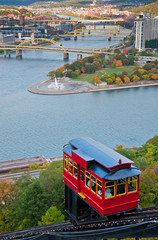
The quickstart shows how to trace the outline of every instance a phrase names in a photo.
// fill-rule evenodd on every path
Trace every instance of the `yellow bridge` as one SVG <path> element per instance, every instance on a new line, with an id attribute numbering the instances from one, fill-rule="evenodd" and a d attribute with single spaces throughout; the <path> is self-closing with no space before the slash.
<path id="1" fill-rule="evenodd" d="M 108 38 L 109 42 L 113 36 L 113 38 L 118 38 L 125 37 L 131 33 L 132 31 L 128 29 L 121 29 L 119 25 L 112 28 L 102 29 L 96 29 L 96 28 L 95 24 L 93 29 L 89 24 L 88 28 L 83 27 L 79 29 L 77 29 L 73 31 L 63 35 L 58 35 L 61 37 L 74 37 L 74 40 L 77 40 L 77 35 L 79 35 L 83 37 L 86 36 L 98 36 Z"/>
<path id="2" fill-rule="evenodd" d="M 25 41 L 17 45 L 0 45 L 0 50 L 3 50 L 4 52 L 4 56 L 5 58 L 8 52 L 9 58 L 11 54 L 11 51 L 16 51 L 16 57 L 22 57 L 22 50 L 27 51 L 49 51 L 63 53 L 64 55 L 64 60 L 67 60 L 69 57 L 69 53 L 76 54 L 77 54 L 77 59 L 82 58 L 82 55 L 90 55 L 99 53 L 103 53 L 107 55 L 110 55 L 114 53 L 108 52 L 106 48 L 96 49 L 78 49 L 68 48 L 57 42 L 51 39 L 40 38 L 36 38 L 36 39 Z M 56 46 L 52 47 L 54 46 L 48 46 L 45 44 L 52 44 Z"/>

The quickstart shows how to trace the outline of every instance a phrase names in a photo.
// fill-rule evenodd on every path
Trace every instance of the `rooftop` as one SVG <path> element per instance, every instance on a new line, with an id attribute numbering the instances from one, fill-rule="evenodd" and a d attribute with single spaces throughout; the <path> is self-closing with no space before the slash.
<path id="1" fill-rule="evenodd" d="M 90 138 L 87 137 L 83 138 L 76 138 L 69 141 L 70 145 L 76 148 L 73 151 L 77 153 L 79 149 L 79 153 L 80 157 L 84 156 L 83 157 L 84 160 L 85 158 L 85 161 L 92 160 L 92 159 L 99 163 L 106 168 L 109 169 L 119 165 L 126 165 L 128 164 L 129 166 L 134 163 L 134 162 L 118 153 L 112 149 L 111 149 L 100 143 Z M 88 157 L 84 158 L 85 156 L 85 155 L 90 157 Z M 77 151 L 75 150 L 76 149 L 77 149 Z"/>

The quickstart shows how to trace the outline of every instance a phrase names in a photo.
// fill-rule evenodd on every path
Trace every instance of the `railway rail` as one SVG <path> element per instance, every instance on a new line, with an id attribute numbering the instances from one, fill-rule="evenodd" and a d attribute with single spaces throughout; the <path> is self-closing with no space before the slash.
<path id="1" fill-rule="evenodd" d="M 0 234 L 0 239 L 6 240 L 15 239 L 44 239 L 55 240 L 74 239 L 72 240 L 81 239 L 88 239 L 90 240 L 100 238 L 122 238 L 133 237 L 137 238 L 142 237 L 158 237 L 158 205 L 153 207 L 143 208 L 136 211 L 127 212 L 122 215 L 112 216 L 107 220 L 97 222 L 89 223 L 84 223 L 78 226 L 73 225 L 70 221 L 67 221 L 54 224 L 45 225 L 17 231 L 12 232 L 8 233 Z"/>

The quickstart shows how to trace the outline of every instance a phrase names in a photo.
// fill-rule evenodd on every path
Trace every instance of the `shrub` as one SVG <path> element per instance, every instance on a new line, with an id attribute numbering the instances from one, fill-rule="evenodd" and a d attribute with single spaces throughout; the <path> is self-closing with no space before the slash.
<path id="1" fill-rule="evenodd" d="M 99 77 L 100 76 L 93 76 L 92 79 L 93 82 L 97 84 L 103 83 L 102 82 Z"/>
<path id="2" fill-rule="evenodd" d="M 144 80 L 150 80 L 150 76 L 148 75 L 143 75 L 142 78 Z"/>
<path id="3" fill-rule="evenodd" d="M 126 76 L 124 78 L 124 82 L 127 83 L 131 82 L 130 81 L 130 78 Z"/>
<path id="4" fill-rule="evenodd" d="M 109 85 L 110 84 L 114 83 L 113 79 L 109 77 L 109 78 L 106 79 L 106 81 Z"/>
<path id="5" fill-rule="evenodd" d="M 158 74 L 152 74 L 152 76 L 151 76 L 153 80 L 158 80 Z"/>
<path id="6" fill-rule="evenodd" d="M 123 77 L 128 75 L 128 72 L 127 71 L 123 71 L 122 74 Z"/>
<path id="7" fill-rule="evenodd" d="M 117 61 L 116 66 L 117 67 L 121 67 L 122 65 L 122 61 Z"/>
<path id="8" fill-rule="evenodd" d="M 97 71 L 98 70 L 102 68 L 102 67 L 100 63 L 98 62 L 100 61 L 94 61 L 93 63 Z"/>
<path id="9" fill-rule="evenodd" d="M 139 71 L 142 76 L 146 71 L 147 70 L 141 68 L 137 70 Z"/>
<path id="10" fill-rule="evenodd" d="M 129 66 L 129 60 L 127 59 L 123 59 L 122 61 L 123 65 L 127 66 L 128 64 Z"/>
<path id="11" fill-rule="evenodd" d="M 135 82 L 140 81 L 140 77 L 139 77 L 136 75 L 134 75 L 133 78 L 133 82 Z"/>
<path id="12" fill-rule="evenodd" d="M 112 68 L 116 68 L 116 63 L 112 63 Z"/>
<path id="13" fill-rule="evenodd" d="M 117 77 L 115 81 L 115 83 L 119 85 L 123 84 L 123 82 L 120 77 Z"/>
<path id="14" fill-rule="evenodd" d="M 86 73 L 86 71 L 85 67 L 82 67 L 81 69 L 81 73 Z"/>
<path id="15" fill-rule="evenodd" d="M 92 74 L 90 73 L 95 73 L 96 69 L 96 66 L 93 64 L 88 63 L 88 64 L 85 65 L 85 69 L 87 73 Z"/>
<path id="16" fill-rule="evenodd" d="M 108 74 L 106 74 L 100 78 L 102 82 L 103 81 L 107 81 L 105 80 L 109 77 Z"/>
<path id="17" fill-rule="evenodd" d="M 123 49 L 123 54 L 128 54 L 128 50 L 127 49 Z"/>
<path id="18" fill-rule="evenodd" d="M 75 72 L 79 75 L 81 74 L 80 68 L 79 70 L 78 68 Z"/>

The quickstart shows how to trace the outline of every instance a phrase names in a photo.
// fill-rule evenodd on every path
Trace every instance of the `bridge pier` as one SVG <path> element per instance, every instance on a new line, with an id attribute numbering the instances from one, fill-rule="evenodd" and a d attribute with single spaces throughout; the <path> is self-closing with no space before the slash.
<path id="1" fill-rule="evenodd" d="M 22 57 L 22 50 L 20 49 L 16 49 L 16 58 L 20 57 L 21 59 Z"/>
<path id="2" fill-rule="evenodd" d="M 6 58 L 7 52 L 8 51 L 4 50 L 4 58 Z"/>
<path id="3" fill-rule="evenodd" d="M 19 56 L 19 50 L 17 48 L 16 53 L 16 58 L 20 57 Z"/>
<path id="4" fill-rule="evenodd" d="M 19 49 L 19 57 L 22 58 L 22 51 L 23 50 Z"/>
<path id="5" fill-rule="evenodd" d="M 82 27 L 82 31 L 81 36 L 84 37 L 84 27 Z"/>
<path id="6" fill-rule="evenodd" d="M 76 41 L 77 40 L 77 36 L 74 36 L 74 40 Z"/>
<path id="7" fill-rule="evenodd" d="M 8 57 L 11 58 L 11 51 L 8 51 Z"/>
<path id="8" fill-rule="evenodd" d="M 64 52 L 64 60 L 68 60 L 69 58 L 69 53 Z"/>

